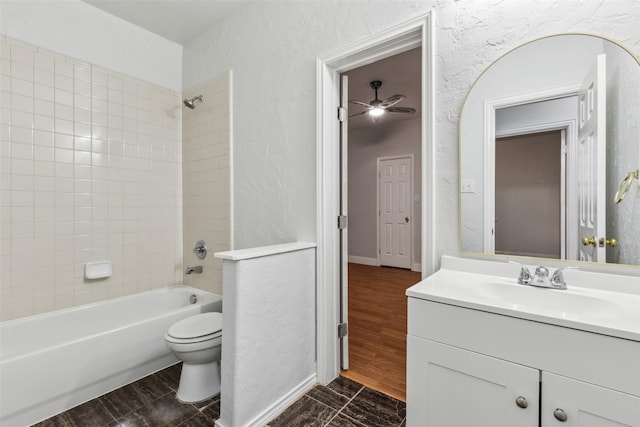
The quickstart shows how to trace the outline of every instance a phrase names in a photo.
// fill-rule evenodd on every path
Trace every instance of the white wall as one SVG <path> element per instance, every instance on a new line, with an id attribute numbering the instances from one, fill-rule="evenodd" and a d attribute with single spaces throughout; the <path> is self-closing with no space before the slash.
<path id="1" fill-rule="evenodd" d="M 501 55 L 524 42 L 551 33 L 578 31 L 602 34 L 622 41 L 636 53 L 640 53 L 640 33 L 636 30 L 640 16 L 640 2 L 629 0 L 606 2 L 591 0 L 581 2 L 544 0 L 524 5 L 521 0 L 494 1 L 489 8 L 484 2 L 465 0 L 446 0 L 417 2 L 408 0 L 394 2 L 316 1 L 294 2 L 260 2 L 247 6 L 184 46 L 184 86 L 189 87 L 227 69 L 234 70 L 235 224 L 236 248 L 294 240 L 315 240 L 315 137 L 316 91 L 315 58 L 322 53 L 427 11 L 434 5 L 436 17 L 436 172 L 436 247 L 439 254 L 458 254 L 458 119 L 465 94 L 482 70 Z"/>
<path id="2" fill-rule="evenodd" d="M 228 68 L 234 71 L 234 232 L 236 249 L 295 240 L 316 241 L 316 142 L 315 138 L 316 108 L 316 57 L 323 52 L 427 10 L 430 5 L 407 1 L 395 2 L 270 1 L 251 4 L 186 44 L 184 52 L 184 86 L 188 87 Z"/>
<path id="3" fill-rule="evenodd" d="M 315 345 L 315 275 L 316 251 L 313 243 L 291 243 L 219 253 L 215 257 L 224 259 L 224 310 L 222 348 L 220 419 L 215 424 L 220 427 L 236 427 L 261 426 L 316 383 Z"/>
<path id="4" fill-rule="evenodd" d="M 0 5 L 0 33 L 47 49 L 127 75 L 142 79 L 176 91 L 181 91 L 182 67 L 182 46 L 142 29 L 79 0 L 1 0 Z"/>
<path id="5" fill-rule="evenodd" d="M 348 154 L 349 170 L 348 188 L 349 194 L 348 205 L 349 219 L 349 256 L 377 260 L 377 217 L 377 161 L 379 157 L 404 154 L 414 154 L 414 169 L 413 174 L 414 194 L 420 196 L 421 192 L 421 172 L 420 117 L 387 124 L 357 128 L 349 131 L 349 150 Z M 412 254 L 412 264 L 421 263 L 421 222 L 415 220 L 421 218 L 421 203 L 414 203 L 414 235 Z"/>

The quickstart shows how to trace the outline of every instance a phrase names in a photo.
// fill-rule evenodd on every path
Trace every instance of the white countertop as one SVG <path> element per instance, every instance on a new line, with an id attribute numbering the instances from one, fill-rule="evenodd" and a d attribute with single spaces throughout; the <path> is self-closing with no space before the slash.
<path id="1" fill-rule="evenodd" d="M 302 242 L 294 242 L 288 243 L 259 247 L 256 247 L 215 253 L 213 257 L 226 260 L 237 261 L 261 257 L 312 248 L 316 247 L 316 243 Z"/>
<path id="2" fill-rule="evenodd" d="M 540 288 L 516 283 L 520 267 L 503 263 L 443 257 L 442 269 L 407 290 L 407 296 L 550 324 L 632 340 L 640 342 L 640 277 L 619 276 L 600 273 L 576 272 L 566 272 L 565 277 L 568 289 L 562 290 Z"/>

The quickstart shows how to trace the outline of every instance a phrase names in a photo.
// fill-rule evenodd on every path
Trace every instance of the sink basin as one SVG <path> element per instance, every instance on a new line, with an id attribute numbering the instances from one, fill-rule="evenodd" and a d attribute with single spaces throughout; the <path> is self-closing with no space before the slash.
<path id="1" fill-rule="evenodd" d="M 475 285 L 471 288 L 474 293 L 481 298 L 485 298 L 515 310 L 522 310 L 527 311 L 534 310 L 539 313 L 566 318 L 580 319 L 587 312 L 589 317 L 615 317 L 623 314 L 623 309 L 616 303 L 592 296 L 582 294 L 569 290 L 557 290 L 517 284 L 493 282 L 483 282 Z"/>

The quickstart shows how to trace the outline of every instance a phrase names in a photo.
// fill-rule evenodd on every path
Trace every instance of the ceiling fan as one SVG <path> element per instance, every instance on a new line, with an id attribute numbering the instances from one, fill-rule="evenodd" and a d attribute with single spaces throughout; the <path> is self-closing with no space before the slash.
<path id="1" fill-rule="evenodd" d="M 378 80 L 370 81 L 370 86 L 375 92 L 375 99 L 368 103 L 355 100 L 350 100 L 351 103 L 365 107 L 365 111 L 349 115 L 351 117 L 362 115 L 368 113 L 372 116 L 376 117 L 386 113 L 413 114 L 417 111 L 413 108 L 401 107 L 393 107 L 393 106 L 407 97 L 403 95 L 394 95 L 384 100 L 378 100 L 378 89 L 382 86 L 382 82 Z"/>

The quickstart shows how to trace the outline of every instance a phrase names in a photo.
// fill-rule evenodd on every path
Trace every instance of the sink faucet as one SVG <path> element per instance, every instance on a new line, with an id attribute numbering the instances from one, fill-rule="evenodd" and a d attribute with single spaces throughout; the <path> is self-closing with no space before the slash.
<path id="1" fill-rule="evenodd" d="M 518 280 L 518 284 L 555 289 L 568 289 L 562 272 L 568 269 L 577 269 L 577 267 L 572 267 L 568 266 L 560 268 L 554 271 L 550 278 L 548 268 L 541 266 L 537 267 L 534 274 L 532 275 L 526 266 L 517 262 L 509 260 L 510 263 L 518 264 L 521 268 Z"/>

